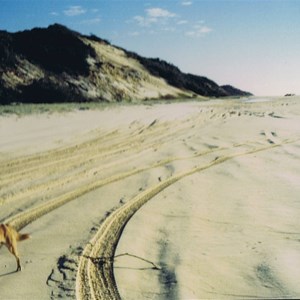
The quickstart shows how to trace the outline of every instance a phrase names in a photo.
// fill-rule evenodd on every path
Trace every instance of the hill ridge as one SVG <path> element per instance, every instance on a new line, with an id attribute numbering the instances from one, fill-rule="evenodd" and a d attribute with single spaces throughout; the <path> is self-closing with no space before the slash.
<path id="1" fill-rule="evenodd" d="M 185 73 L 172 64 L 158 58 L 146 58 L 117 46 L 112 45 L 106 40 L 93 35 L 87 36 L 72 30 L 63 25 L 54 24 L 44 28 L 35 28 L 14 33 L 10 33 L 6 31 L 0 31 L 0 104 L 8 104 L 14 102 L 30 103 L 108 101 L 124 101 L 156 99 L 166 99 L 202 96 L 208 97 L 248 96 L 252 94 L 227 85 L 222 87 L 206 77 Z"/>

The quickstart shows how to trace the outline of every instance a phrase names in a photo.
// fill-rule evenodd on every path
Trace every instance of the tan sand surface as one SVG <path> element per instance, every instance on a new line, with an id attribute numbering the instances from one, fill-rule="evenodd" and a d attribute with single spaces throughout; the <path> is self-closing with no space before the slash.
<path id="1" fill-rule="evenodd" d="M 15 274 L 16 262 L 3 246 L 0 252 L 0 299 L 221 299 L 249 299 L 300 298 L 300 199 L 300 98 L 293 97 L 261 102 L 246 102 L 242 100 L 215 100 L 204 102 L 185 102 L 169 104 L 125 105 L 110 107 L 100 110 L 22 116 L 0 116 L 0 221 L 10 223 L 23 232 L 29 232 L 32 238 L 19 244 L 23 271 Z"/>

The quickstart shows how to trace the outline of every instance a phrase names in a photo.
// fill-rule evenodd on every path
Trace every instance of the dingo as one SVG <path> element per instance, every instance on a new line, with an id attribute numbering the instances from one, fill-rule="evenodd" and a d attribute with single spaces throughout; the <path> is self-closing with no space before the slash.
<path id="1" fill-rule="evenodd" d="M 17 241 L 21 241 L 30 238 L 29 234 L 21 234 L 16 231 L 13 227 L 7 224 L 1 224 L 0 227 L 0 245 L 5 244 L 10 252 L 15 256 L 17 263 L 17 270 L 15 271 L 21 271 L 21 267 L 20 260 L 17 249 Z"/>

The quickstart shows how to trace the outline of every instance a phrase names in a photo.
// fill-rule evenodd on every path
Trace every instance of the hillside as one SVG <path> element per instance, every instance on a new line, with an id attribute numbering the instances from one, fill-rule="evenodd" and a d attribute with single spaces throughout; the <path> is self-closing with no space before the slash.
<path id="1" fill-rule="evenodd" d="M 183 73 L 175 66 L 157 58 L 145 58 L 137 54 L 112 45 L 107 41 L 95 36 L 86 36 L 71 30 L 59 24 L 55 24 L 45 28 L 36 28 L 15 33 L 0 31 L 0 104 L 8 104 L 14 102 L 32 103 L 43 102 L 70 102 L 139 100 L 203 96 L 208 97 L 244 96 L 252 95 L 230 86 L 220 86 L 211 80 L 201 76 Z"/>

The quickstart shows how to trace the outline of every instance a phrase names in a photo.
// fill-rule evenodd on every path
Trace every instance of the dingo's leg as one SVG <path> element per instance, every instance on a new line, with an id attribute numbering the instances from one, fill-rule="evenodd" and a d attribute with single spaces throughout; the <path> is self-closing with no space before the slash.
<path id="1" fill-rule="evenodd" d="M 15 271 L 21 271 L 22 268 L 21 267 L 20 260 L 17 249 L 17 242 L 13 239 L 8 247 L 8 250 L 15 256 L 17 263 L 17 270 Z"/>

